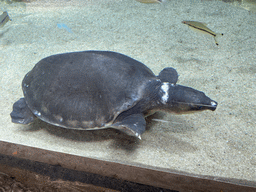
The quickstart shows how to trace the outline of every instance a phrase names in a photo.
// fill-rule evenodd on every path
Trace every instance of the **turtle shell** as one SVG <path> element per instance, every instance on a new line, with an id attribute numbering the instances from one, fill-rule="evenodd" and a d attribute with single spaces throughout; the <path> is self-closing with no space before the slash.
<path id="1" fill-rule="evenodd" d="M 152 71 L 143 64 L 127 56 L 118 53 L 106 51 L 85 51 L 83 52 L 77 52 L 54 55 L 43 59 L 37 63 L 33 69 L 25 76 L 22 85 L 26 103 L 35 116 L 48 123 L 62 127 L 78 129 L 86 129 L 103 128 L 111 125 L 120 113 L 136 105 L 143 96 L 143 89 L 145 84 L 156 77 Z"/>

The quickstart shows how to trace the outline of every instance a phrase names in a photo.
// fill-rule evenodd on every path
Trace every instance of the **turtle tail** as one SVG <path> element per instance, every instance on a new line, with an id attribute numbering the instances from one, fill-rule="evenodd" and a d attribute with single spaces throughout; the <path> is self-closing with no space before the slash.
<path id="1" fill-rule="evenodd" d="M 24 124 L 28 124 L 32 122 L 36 118 L 28 107 L 26 103 L 24 98 L 20 98 L 17 102 L 15 102 L 13 106 L 13 110 L 10 115 L 13 123 Z"/>

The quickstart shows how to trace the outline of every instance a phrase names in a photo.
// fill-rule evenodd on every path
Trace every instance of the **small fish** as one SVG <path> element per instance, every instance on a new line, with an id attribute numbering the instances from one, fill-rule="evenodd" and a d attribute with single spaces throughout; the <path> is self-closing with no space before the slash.
<path id="1" fill-rule="evenodd" d="M 163 0 L 135 0 L 142 3 L 162 3 L 165 1 Z"/>
<path id="2" fill-rule="evenodd" d="M 7 12 L 8 11 L 3 12 L 2 16 L 1 14 L 0 16 L 0 28 L 1 28 L 10 20 L 11 22 L 11 20 Z"/>
<path id="3" fill-rule="evenodd" d="M 199 32 L 213 36 L 215 41 L 216 45 L 219 45 L 216 38 L 218 37 L 216 36 L 224 35 L 223 33 L 219 34 L 218 34 L 214 32 L 210 29 L 207 27 L 206 26 L 206 25 L 200 22 L 194 21 L 182 21 L 183 24 L 187 24 L 191 29 L 196 31 Z"/>

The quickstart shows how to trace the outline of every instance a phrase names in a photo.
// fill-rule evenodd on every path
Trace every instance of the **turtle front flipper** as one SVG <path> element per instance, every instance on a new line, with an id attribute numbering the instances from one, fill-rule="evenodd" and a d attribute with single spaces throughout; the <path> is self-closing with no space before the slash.
<path id="1" fill-rule="evenodd" d="M 134 136 L 140 139 L 141 139 L 141 135 L 145 132 L 146 126 L 146 122 L 144 116 L 145 115 L 139 114 L 132 114 L 122 119 L 122 120 L 115 123 L 111 125 L 111 127 L 115 128 L 131 136 Z"/>
<path id="2" fill-rule="evenodd" d="M 28 124 L 32 122 L 36 118 L 28 107 L 26 103 L 24 98 L 20 98 L 17 102 L 15 102 L 13 106 L 13 110 L 10 115 L 12 119 L 12 122 L 15 123 L 24 124 Z"/>
<path id="3" fill-rule="evenodd" d="M 161 81 L 162 82 L 168 82 L 172 84 L 176 84 L 176 83 L 178 80 L 178 74 L 176 70 L 175 69 L 171 67 L 166 67 L 168 68 L 164 68 L 159 74 L 158 77 Z"/>

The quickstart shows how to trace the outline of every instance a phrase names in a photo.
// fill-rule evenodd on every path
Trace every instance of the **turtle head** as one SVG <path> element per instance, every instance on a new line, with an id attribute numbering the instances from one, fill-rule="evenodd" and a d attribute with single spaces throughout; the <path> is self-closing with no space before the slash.
<path id="1" fill-rule="evenodd" d="M 168 111 L 178 113 L 196 112 L 197 111 L 210 110 L 214 111 L 215 110 L 217 106 L 217 102 L 212 100 L 208 97 L 202 92 L 189 87 L 167 83 L 163 83 L 161 87 L 161 89 L 163 92 L 161 99 L 162 103 L 166 106 L 164 108 Z"/>
<path id="2" fill-rule="evenodd" d="M 178 113 L 184 113 L 189 112 L 206 110 L 210 110 L 214 111 L 215 110 L 217 106 L 217 102 L 213 101 L 202 92 L 189 87 L 182 86 L 180 85 L 175 85 L 178 80 L 178 74 L 176 70 L 174 68 L 168 67 L 169 68 L 165 68 L 159 73 L 158 77 L 161 81 L 162 82 L 160 90 L 160 96 L 161 102 L 164 106 L 163 108 L 168 111 Z"/>

